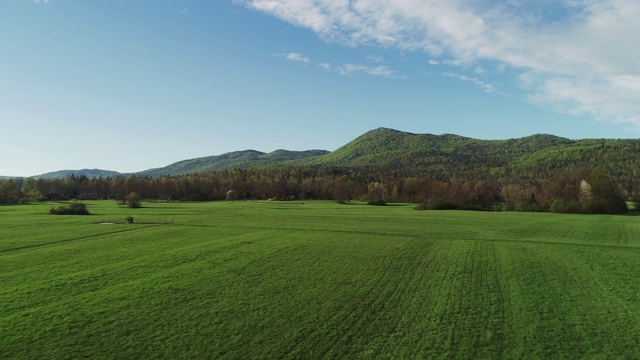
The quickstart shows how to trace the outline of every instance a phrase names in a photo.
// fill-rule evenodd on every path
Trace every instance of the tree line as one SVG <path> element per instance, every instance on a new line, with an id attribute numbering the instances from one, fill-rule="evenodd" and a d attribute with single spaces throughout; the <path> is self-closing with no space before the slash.
<path id="1" fill-rule="evenodd" d="M 488 179 L 422 176 L 406 176 L 400 173 L 362 168 L 346 168 L 326 166 L 312 167 L 290 166 L 286 167 L 256 168 L 227 170 L 206 173 L 176 176 L 148 177 L 134 176 L 110 178 L 79 176 L 72 175 L 63 179 L 37 179 L 33 178 L 0 180 L 0 204 L 69 199 L 111 199 L 124 201 L 128 194 L 137 193 L 142 199 L 177 201 L 256 200 L 293 200 L 317 199 L 344 202 L 352 200 L 361 200 L 380 205 L 392 202 L 407 202 L 419 204 L 418 209 L 512 210 L 521 211 L 547 211 L 573 213 L 620 213 L 628 211 L 624 197 L 633 198 L 634 194 L 624 193 L 622 186 L 613 182 L 601 168 L 581 168 L 559 172 L 548 178 L 509 179 L 505 178 Z"/>

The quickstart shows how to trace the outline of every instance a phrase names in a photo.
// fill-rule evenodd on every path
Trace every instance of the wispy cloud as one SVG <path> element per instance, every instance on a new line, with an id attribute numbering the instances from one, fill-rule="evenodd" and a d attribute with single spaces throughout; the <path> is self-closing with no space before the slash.
<path id="1" fill-rule="evenodd" d="M 45 4 L 49 2 L 49 0 L 33 0 L 34 2 L 38 4 L 43 3 Z"/>
<path id="2" fill-rule="evenodd" d="M 451 77 L 456 78 L 463 81 L 472 83 L 477 86 L 484 90 L 484 91 L 488 93 L 492 93 L 496 91 L 495 86 L 484 81 L 478 78 L 473 77 L 469 77 L 465 75 L 463 75 L 447 72 L 449 73 L 443 73 L 442 75 L 446 77 Z"/>
<path id="3" fill-rule="evenodd" d="M 311 61 L 310 60 L 309 58 L 299 53 L 291 52 L 293 53 L 277 54 L 275 55 L 278 56 L 283 57 L 289 60 L 300 62 L 307 64 Z"/>
<path id="4" fill-rule="evenodd" d="M 391 69 L 387 66 L 381 66 L 371 67 L 363 65 L 345 64 L 337 68 L 337 72 L 343 75 L 351 75 L 359 73 L 362 73 L 375 76 L 387 78 L 401 78 L 401 76 L 397 75 L 395 71 Z"/>
<path id="5" fill-rule="evenodd" d="M 530 101 L 570 114 L 586 115 L 597 119 L 640 126 L 640 51 L 634 35 L 640 33 L 640 3 L 636 0 L 563 0 L 548 2 L 473 0 L 380 0 L 358 1 L 312 0 L 243 0 L 245 6 L 271 14 L 293 24 L 311 29 L 327 42 L 337 42 L 349 45 L 374 45 L 406 51 L 424 52 L 430 65 L 444 64 L 474 69 L 482 62 L 484 70 L 491 68 L 499 72 L 507 68 L 520 73 L 528 79 L 522 83 Z M 341 66 L 343 73 L 374 72 L 389 75 L 387 67 Z"/>
<path id="6" fill-rule="evenodd" d="M 373 66 L 359 65 L 347 63 L 342 65 L 333 67 L 330 63 L 317 63 L 317 65 L 327 71 L 334 71 L 340 74 L 350 76 L 358 73 L 392 79 L 404 78 L 404 76 L 400 76 L 394 70 L 387 66 Z M 296 52 L 289 53 L 283 53 L 275 54 L 275 56 L 281 57 L 292 61 L 301 62 L 307 65 L 311 63 L 311 61 L 308 57 Z M 374 62 L 380 62 L 385 60 L 381 57 L 367 57 L 367 60 Z"/>
<path id="7" fill-rule="evenodd" d="M 375 56 L 369 55 L 371 56 L 367 56 L 366 59 L 371 62 L 378 63 L 382 63 L 385 61 L 384 57 L 380 56 Z"/>

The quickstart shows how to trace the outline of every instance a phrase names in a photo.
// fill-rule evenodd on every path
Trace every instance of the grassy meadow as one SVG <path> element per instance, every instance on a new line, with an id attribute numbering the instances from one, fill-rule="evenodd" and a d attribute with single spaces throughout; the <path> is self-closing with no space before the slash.
<path id="1" fill-rule="evenodd" d="M 46 214 L 53 204 L 0 207 L 0 359 L 139 358 L 217 358 L 224 359 L 285 358 L 388 359 L 411 358 L 482 359 L 509 358 L 639 358 L 640 347 L 640 217 L 503 212 L 415 211 L 412 204 L 378 207 L 317 201 L 283 202 L 145 203 L 142 209 L 128 209 L 110 201 L 87 202 L 91 216 L 54 216 Z M 127 224 L 126 216 L 134 216 L 134 224 Z"/>

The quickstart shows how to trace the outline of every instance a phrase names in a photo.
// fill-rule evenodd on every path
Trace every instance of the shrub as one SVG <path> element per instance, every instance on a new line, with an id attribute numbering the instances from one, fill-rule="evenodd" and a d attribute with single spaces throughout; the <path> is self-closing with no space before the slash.
<path id="1" fill-rule="evenodd" d="M 419 210 L 456 210 L 461 208 L 451 202 L 440 199 L 431 199 L 426 202 L 421 203 L 417 205 L 414 209 Z"/>
<path id="2" fill-rule="evenodd" d="M 49 213 L 53 215 L 91 215 L 87 209 L 85 203 L 73 203 L 68 206 L 61 206 L 57 208 L 51 208 Z"/>
<path id="3" fill-rule="evenodd" d="M 615 196 L 605 199 L 593 199 L 583 205 L 583 210 L 585 213 L 598 214 L 619 214 L 628 212 L 628 208 L 626 202 L 620 197 L 616 197 Z"/>
<path id="4" fill-rule="evenodd" d="M 566 213 L 567 211 L 567 206 L 565 202 L 559 199 L 554 199 L 551 204 L 550 209 L 551 212 L 556 213 Z"/>
<path id="5" fill-rule="evenodd" d="M 423 202 L 419 204 L 414 207 L 415 210 L 427 210 L 428 208 L 426 203 L 424 202 Z"/>
<path id="6" fill-rule="evenodd" d="M 129 208 L 142 208 L 141 197 L 138 193 L 134 192 L 133 192 L 126 196 L 125 202 L 126 204 Z"/>
<path id="7" fill-rule="evenodd" d="M 450 201 L 444 200 L 445 199 L 435 198 L 437 199 L 430 200 L 427 207 L 433 210 L 457 210 L 461 208 L 456 204 Z"/>
<path id="8" fill-rule="evenodd" d="M 381 199 L 376 199 L 378 200 L 372 200 L 368 202 L 369 205 L 378 206 L 385 206 L 386 204 L 386 202 L 385 201 Z"/>
<path id="9" fill-rule="evenodd" d="M 127 222 L 131 224 L 134 223 L 134 218 L 131 216 L 129 216 L 125 218 Z"/>

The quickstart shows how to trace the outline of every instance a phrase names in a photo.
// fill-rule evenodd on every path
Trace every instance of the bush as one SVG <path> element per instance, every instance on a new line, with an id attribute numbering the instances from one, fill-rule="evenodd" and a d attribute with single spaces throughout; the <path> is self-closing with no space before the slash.
<path id="1" fill-rule="evenodd" d="M 419 204 L 414 207 L 415 210 L 421 210 L 419 211 L 425 210 L 429 209 L 428 208 L 426 203 L 424 202 Z"/>
<path id="2" fill-rule="evenodd" d="M 51 208 L 49 213 L 53 215 L 91 215 L 87 209 L 85 203 L 73 203 L 68 206 L 61 206 L 57 208 Z"/>
<path id="3" fill-rule="evenodd" d="M 421 203 L 417 205 L 414 209 L 419 210 L 457 210 L 461 208 L 455 204 L 441 199 L 431 199 L 426 202 Z"/>
<path id="4" fill-rule="evenodd" d="M 566 213 L 567 211 L 567 206 L 565 202 L 559 199 L 554 199 L 551 204 L 550 209 L 551 212 L 556 213 Z"/>
<path id="5" fill-rule="evenodd" d="M 622 198 L 618 197 L 612 197 L 607 199 L 594 199 L 588 202 L 583 205 L 583 210 L 585 213 L 596 214 L 619 214 L 628 212 L 628 208 L 626 202 Z"/>
<path id="6" fill-rule="evenodd" d="M 126 196 L 125 201 L 126 205 L 130 208 L 142 208 L 141 197 L 138 193 L 134 192 L 133 192 Z"/>
<path id="7" fill-rule="evenodd" d="M 378 200 L 373 200 L 368 202 L 369 205 L 378 206 L 385 206 L 386 204 L 386 202 L 385 201 L 381 199 L 376 199 Z"/>
<path id="8" fill-rule="evenodd" d="M 129 216 L 125 218 L 127 222 L 131 224 L 134 223 L 134 218 L 131 216 Z"/>
<path id="9" fill-rule="evenodd" d="M 437 199 L 430 200 L 428 204 L 428 208 L 434 210 L 457 210 L 461 208 L 456 204 L 450 201 L 447 201 L 442 199 L 436 198 Z"/>

